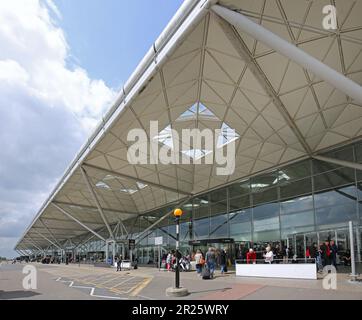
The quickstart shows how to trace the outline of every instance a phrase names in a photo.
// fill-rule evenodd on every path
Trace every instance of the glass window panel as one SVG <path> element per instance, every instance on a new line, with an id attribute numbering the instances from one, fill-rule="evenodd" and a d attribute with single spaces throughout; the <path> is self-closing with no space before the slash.
<path id="1" fill-rule="evenodd" d="M 252 192 L 258 192 L 271 187 L 277 185 L 278 181 L 278 172 L 274 172 L 259 176 L 258 176 L 251 178 L 251 188 Z"/>
<path id="2" fill-rule="evenodd" d="M 232 237 L 234 240 L 235 241 L 252 241 L 252 237 L 251 233 L 246 233 L 244 234 L 237 234 L 232 236 Z"/>
<path id="3" fill-rule="evenodd" d="M 227 226 L 228 228 L 227 219 L 227 213 L 223 215 L 213 216 L 210 220 L 210 238 L 219 238 L 223 237 L 224 238 L 228 237 L 228 233 Z"/>
<path id="4" fill-rule="evenodd" d="M 289 181 L 298 180 L 306 177 L 311 176 L 311 167 L 310 162 L 311 161 L 308 160 L 293 164 L 279 170 L 279 183 L 284 183 L 282 182 Z"/>
<path id="5" fill-rule="evenodd" d="M 226 201 L 227 196 L 226 192 L 226 188 L 222 188 L 222 189 L 217 190 L 210 193 L 210 199 L 211 203 L 222 201 Z"/>
<path id="6" fill-rule="evenodd" d="M 229 202 L 230 207 L 230 211 L 232 211 L 236 209 L 246 208 L 250 207 L 250 196 L 248 195 L 240 197 L 230 199 Z"/>
<path id="7" fill-rule="evenodd" d="M 254 232 L 253 239 L 254 242 L 265 241 L 270 241 L 279 240 L 280 238 L 280 234 L 279 230 L 272 230 L 270 231 L 258 232 Z"/>
<path id="8" fill-rule="evenodd" d="M 303 196 L 305 197 L 301 197 L 281 202 L 281 214 L 285 214 L 302 211 L 309 210 L 313 209 L 313 197 L 311 196 Z"/>
<path id="9" fill-rule="evenodd" d="M 343 223 L 347 224 L 349 220 L 357 220 L 356 205 L 354 204 L 350 204 L 346 205 L 342 205 L 330 207 L 322 208 L 316 210 L 316 224 L 320 227 L 324 225 L 331 225 L 336 224 Z"/>
<path id="10" fill-rule="evenodd" d="M 198 199 L 194 199 L 194 219 L 197 219 L 205 217 L 209 217 L 209 201 L 205 199 L 196 198 Z"/>
<path id="11" fill-rule="evenodd" d="M 354 161 L 353 148 L 353 146 L 349 146 L 342 149 L 337 150 L 326 153 L 324 156 L 338 159 L 348 161 Z"/>
<path id="12" fill-rule="evenodd" d="M 192 237 L 192 228 L 190 228 L 191 224 L 191 222 L 185 222 L 180 224 L 180 240 L 182 241 L 186 240 L 190 240 Z"/>
<path id="13" fill-rule="evenodd" d="M 194 239 L 201 239 L 208 238 L 209 234 L 209 219 L 200 219 L 198 220 L 194 220 L 193 223 L 193 227 Z"/>
<path id="14" fill-rule="evenodd" d="M 362 163 L 362 144 L 359 144 L 355 146 L 355 151 L 356 161 L 360 163 Z"/>
<path id="15" fill-rule="evenodd" d="M 357 173 L 357 181 L 362 181 L 362 170 L 358 170 L 356 171 Z"/>
<path id="16" fill-rule="evenodd" d="M 313 165 L 313 173 L 314 175 L 326 172 L 326 171 L 330 171 L 342 167 L 339 165 L 337 165 L 313 159 L 312 161 Z"/>
<path id="17" fill-rule="evenodd" d="M 274 203 L 270 203 L 256 207 L 253 208 L 253 218 L 254 220 L 258 220 L 273 217 L 275 217 L 279 215 L 280 206 L 278 202 Z"/>
<path id="18" fill-rule="evenodd" d="M 253 222 L 254 232 L 257 232 L 270 230 L 279 229 L 279 217 L 273 217 L 275 218 L 270 218 L 259 220 L 254 220 Z"/>
<path id="19" fill-rule="evenodd" d="M 307 211 L 305 212 L 301 212 L 296 214 L 292 214 L 281 216 L 281 225 L 282 229 L 289 229 L 295 227 L 305 226 L 314 225 L 314 215 L 313 211 Z"/>
<path id="20" fill-rule="evenodd" d="M 250 233 L 251 233 L 251 209 L 246 209 L 248 210 L 241 210 L 232 212 L 229 214 L 230 236 L 234 236 L 239 234 Z"/>
<path id="21" fill-rule="evenodd" d="M 302 226 L 298 227 L 293 227 L 289 229 L 282 229 L 281 231 L 281 235 L 282 239 L 285 239 L 289 237 L 294 234 L 308 232 L 315 231 L 315 230 L 314 226 Z"/>
<path id="22" fill-rule="evenodd" d="M 314 197 L 315 206 L 316 208 L 327 207 L 335 206 L 344 204 L 345 205 L 356 205 L 356 190 L 354 186 L 348 186 L 350 187 L 346 187 L 328 191 L 326 192 L 315 194 Z"/>
<path id="23" fill-rule="evenodd" d="M 211 205 L 211 216 L 217 215 L 222 213 L 226 213 L 227 211 L 227 206 L 226 199 L 225 201 L 216 203 Z"/>
<path id="24" fill-rule="evenodd" d="M 250 192 L 250 184 L 249 180 L 245 180 L 247 181 L 242 181 L 229 186 L 229 196 L 230 198 L 237 197 L 242 196 L 240 195 L 246 194 Z"/>
<path id="25" fill-rule="evenodd" d="M 255 193 L 252 195 L 253 199 L 253 204 L 255 205 L 265 203 L 272 201 L 279 199 L 278 198 L 277 188 L 270 188 L 272 189 L 268 189 L 262 192 Z"/>
<path id="26" fill-rule="evenodd" d="M 354 169 L 348 168 L 343 168 L 337 170 L 319 175 L 314 177 L 314 185 L 315 191 L 326 189 L 333 187 L 354 183 L 355 179 L 354 174 Z"/>
<path id="27" fill-rule="evenodd" d="M 292 182 L 284 182 L 280 187 L 280 194 L 281 198 L 296 197 L 294 196 L 301 195 L 311 193 L 312 193 L 312 182 L 311 178 L 306 178 L 308 179 L 304 179 Z"/>

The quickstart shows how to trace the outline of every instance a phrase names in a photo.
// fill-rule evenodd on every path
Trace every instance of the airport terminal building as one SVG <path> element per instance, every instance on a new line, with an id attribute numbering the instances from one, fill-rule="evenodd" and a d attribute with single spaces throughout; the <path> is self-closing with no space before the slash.
<path id="1" fill-rule="evenodd" d="M 180 206 L 184 212 L 181 222 L 181 250 L 185 253 L 212 246 L 227 249 L 233 259 L 238 257 L 241 249 L 275 243 L 292 246 L 300 259 L 305 256 L 306 247 L 330 239 L 335 240 L 342 251 L 349 249 L 348 223 L 352 220 L 356 257 L 361 262 L 362 214 L 362 6 L 362 1 L 336 0 L 337 20 L 336 28 L 325 28 L 323 8 L 330 4 L 330 0 L 220 0 L 186 0 L 146 55 L 123 88 L 113 106 L 71 164 L 15 247 L 21 255 L 65 255 L 96 261 L 117 255 L 137 257 L 140 264 L 154 262 L 159 252 L 174 249 L 176 240 L 173 209 Z M 215 147 L 225 150 L 230 143 L 235 143 L 235 170 L 230 175 L 217 175 L 217 164 L 208 164 L 201 161 L 213 152 L 203 145 L 197 148 L 177 142 L 175 133 L 185 129 L 221 130 Z M 183 161 L 179 164 L 131 164 L 127 155 L 130 144 L 127 133 L 139 127 L 148 133 L 148 139 L 178 155 Z M 154 135 L 150 129 L 152 121 L 158 121 L 159 131 Z M 228 134 L 230 127 L 236 131 L 232 137 Z M 145 158 L 151 158 L 149 147 Z M 177 152 L 175 145 L 182 145 Z"/>

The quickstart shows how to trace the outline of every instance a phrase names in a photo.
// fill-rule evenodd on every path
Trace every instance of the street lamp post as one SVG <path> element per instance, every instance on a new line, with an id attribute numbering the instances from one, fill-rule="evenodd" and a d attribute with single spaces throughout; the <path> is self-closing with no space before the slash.
<path id="1" fill-rule="evenodd" d="M 166 292 L 167 295 L 172 296 L 179 297 L 188 295 L 188 290 L 185 288 L 180 287 L 180 278 L 179 259 L 180 255 L 179 250 L 179 243 L 180 223 L 180 219 L 183 213 L 184 212 L 180 209 L 178 208 L 174 210 L 175 221 L 176 223 L 176 262 L 175 283 L 175 287 L 167 288 Z"/>
<path id="2" fill-rule="evenodd" d="M 180 288 L 180 279 L 179 260 L 179 233 L 180 223 L 180 219 L 183 213 L 181 209 L 175 209 L 174 212 L 175 219 L 176 225 L 176 264 L 175 283 L 175 288 Z"/>

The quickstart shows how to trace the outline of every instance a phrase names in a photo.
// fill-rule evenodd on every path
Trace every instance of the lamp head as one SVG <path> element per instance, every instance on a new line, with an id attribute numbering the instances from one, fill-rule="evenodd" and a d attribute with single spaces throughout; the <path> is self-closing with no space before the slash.
<path id="1" fill-rule="evenodd" d="M 180 208 L 178 208 L 174 210 L 174 215 L 176 218 L 180 218 L 182 216 L 183 212 Z"/>

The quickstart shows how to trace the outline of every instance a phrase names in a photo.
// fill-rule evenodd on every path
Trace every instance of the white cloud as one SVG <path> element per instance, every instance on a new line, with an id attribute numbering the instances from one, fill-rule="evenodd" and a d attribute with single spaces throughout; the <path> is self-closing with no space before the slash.
<path id="1" fill-rule="evenodd" d="M 50 10 L 59 18 L 61 15 L 52 0 L 12 0 L 0 2 L 0 141 L 1 145 L 0 164 L 0 238 L 6 238 L 6 243 L 13 243 L 10 237 L 18 238 L 35 215 L 41 204 L 78 150 L 112 102 L 116 93 L 100 79 L 91 79 L 85 70 L 78 66 L 70 68 L 66 62 L 70 52 L 63 30 L 52 20 Z M 1 246 L 0 255 L 5 248 Z"/>

